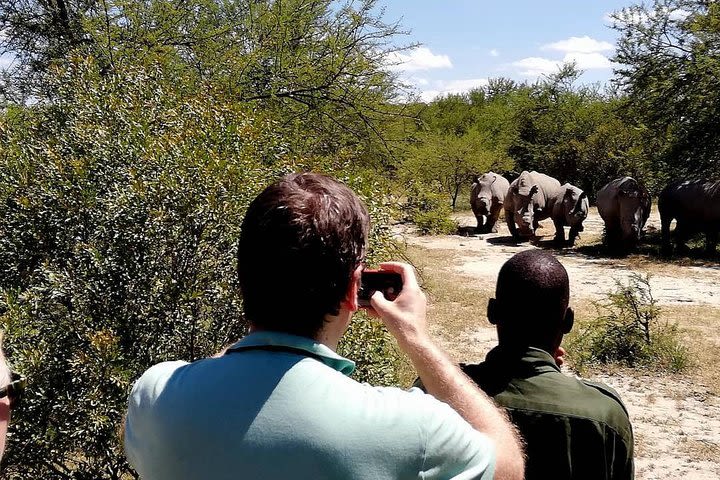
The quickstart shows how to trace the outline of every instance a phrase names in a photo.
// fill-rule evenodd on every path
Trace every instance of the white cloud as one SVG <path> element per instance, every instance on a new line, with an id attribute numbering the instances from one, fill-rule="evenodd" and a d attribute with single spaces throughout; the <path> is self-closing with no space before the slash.
<path id="1" fill-rule="evenodd" d="M 563 62 L 569 63 L 574 61 L 578 69 L 582 70 L 603 69 L 608 69 L 613 67 L 614 63 L 609 60 L 605 55 L 596 52 L 594 53 L 570 52 L 563 57 Z"/>
<path id="2" fill-rule="evenodd" d="M 590 53 L 606 51 L 610 51 L 614 49 L 614 47 L 610 42 L 596 40 L 588 36 L 584 36 L 582 37 L 571 37 L 567 39 L 545 45 L 540 48 L 543 50 L 555 50 L 564 52 L 585 53 Z"/>
<path id="3" fill-rule="evenodd" d="M 471 78 L 473 79 L 443 80 L 432 82 L 432 88 L 430 89 L 420 91 L 420 96 L 423 101 L 429 102 L 437 98 L 437 97 L 452 94 L 460 94 L 465 93 L 475 88 L 483 87 L 488 84 L 488 78 Z"/>
<path id="4" fill-rule="evenodd" d="M 500 54 L 498 50 L 496 49 L 491 49 L 489 52 L 490 56 L 494 57 L 498 57 Z"/>
<path id="5" fill-rule="evenodd" d="M 450 59 L 447 55 L 435 55 L 428 47 L 420 47 L 404 52 L 391 52 L 388 56 L 388 69 L 392 71 L 403 71 L 408 72 L 435 69 L 452 68 L 452 63 Z"/>
<path id="6" fill-rule="evenodd" d="M 568 63 L 575 62 L 578 69 L 583 70 L 606 69 L 612 68 L 615 65 L 604 55 L 597 52 L 593 53 L 569 52 L 564 56 L 562 60 L 557 60 L 540 57 L 529 57 L 513 62 L 511 65 L 517 69 L 519 74 L 526 77 L 536 77 L 556 73 L 563 63 Z"/>
<path id="7" fill-rule="evenodd" d="M 511 65 L 519 70 L 520 75 L 531 77 L 536 77 L 541 75 L 545 75 L 556 72 L 563 61 L 561 61 L 538 57 L 529 57 L 513 62 Z"/>
<path id="8" fill-rule="evenodd" d="M 556 51 L 564 53 L 563 58 L 559 59 L 536 56 L 523 58 L 510 64 L 520 75 L 531 78 L 556 73 L 563 64 L 574 62 L 579 70 L 611 69 L 614 64 L 609 60 L 608 55 L 602 52 L 614 51 L 614 47 L 611 43 L 594 39 L 588 36 L 571 37 L 541 46 L 541 50 L 548 51 Z"/>

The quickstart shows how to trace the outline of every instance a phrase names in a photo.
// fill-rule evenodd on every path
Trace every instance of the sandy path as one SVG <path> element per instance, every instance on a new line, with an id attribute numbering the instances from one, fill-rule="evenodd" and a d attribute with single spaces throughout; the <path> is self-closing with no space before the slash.
<path id="1" fill-rule="evenodd" d="M 636 438 L 636 478 L 640 480 L 656 480 L 681 477 L 690 480 L 720 480 L 720 399 L 704 386 L 684 378 L 643 375 L 633 372 L 610 374 L 599 374 L 594 378 L 612 386 L 619 392 L 629 411 Z M 720 265 L 696 266 L 662 265 L 634 262 L 634 269 L 623 259 L 596 258 L 570 251 L 554 251 L 569 272 L 572 299 L 597 299 L 614 287 L 616 279 L 625 281 L 634 271 L 641 273 L 652 271 L 651 284 L 654 297 L 662 304 L 720 306 Z M 539 248 L 527 243 L 516 245 L 509 241 L 507 227 L 502 225 L 498 234 L 465 237 L 456 235 L 447 236 L 419 237 L 403 226 L 398 228 L 398 235 L 409 244 L 423 248 L 447 251 L 448 259 L 446 269 L 469 279 L 468 285 L 481 291 L 492 291 L 500 266 L 513 254 L 528 248 Z M 461 338 L 444 338 L 442 325 L 432 325 L 434 335 L 457 357 L 473 350 L 477 356 L 466 361 L 477 361 L 496 343 L 495 330 L 481 325 L 468 325 Z M 592 212 L 585 225 L 584 237 L 599 237 L 603 224 L 596 212 Z M 456 217 L 461 226 L 474 226 L 474 218 L 470 215 L 460 215 Z M 555 231 L 551 222 L 545 221 L 541 233 L 549 237 Z M 647 223 L 650 228 L 660 228 L 656 212 Z"/>
<path id="2" fill-rule="evenodd" d="M 659 273 L 654 266 L 631 268 L 621 259 L 594 258 L 568 249 L 555 252 L 568 271 L 571 283 L 571 294 L 575 297 L 597 299 L 614 288 L 616 279 L 625 282 L 634 272 L 645 273 L 652 269 L 651 286 L 654 297 L 662 304 L 704 304 L 720 306 L 720 264 L 713 266 L 686 266 L 666 265 Z M 455 251 L 459 256 L 457 271 L 464 275 L 492 286 L 503 263 L 517 252 L 531 248 L 539 248 L 527 242 L 519 244 L 512 243 L 506 225 L 502 224 L 498 234 L 462 237 L 457 235 L 449 236 L 420 237 L 413 235 L 405 237 L 408 243 L 431 249 L 442 249 Z M 602 220 L 593 211 L 586 222 L 583 237 L 592 236 L 599 237 L 602 233 Z M 545 220 L 539 232 L 546 236 L 542 239 L 544 244 L 554 233 L 552 222 Z M 461 226 L 473 226 L 476 220 L 470 215 L 458 215 L 456 218 Z M 648 221 L 648 228 L 659 228 L 660 222 L 655 211 Z"/>

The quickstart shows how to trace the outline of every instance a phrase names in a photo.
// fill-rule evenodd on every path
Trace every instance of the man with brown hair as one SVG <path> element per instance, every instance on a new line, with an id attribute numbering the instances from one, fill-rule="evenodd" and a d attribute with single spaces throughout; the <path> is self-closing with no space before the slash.
<path id="1" fill-rule="evenodd" d="M 502 267 L 497 278 L 496 297 L 489 300 L 487 311 L 488 320 L 497 327 L 498 345 L 487 354 L 485 362 L 477 365 L 462 365 L 463 370 L 499 405 L 504 406 L 526 441 L 527 459 L 526 479 L 576 479 L 589 480 L 632 479 L 634 475 L 633 462 L 633 436 L 628 414 L 617 393 L 606 385 L 565 375 L 560 370 L 565 352 L 560 345 L 564 335 L 570 331 L 574 322 L 574 312 L 569 306 L 569 282 L 567 271 L 555 257 L 541 250 L 527 250 L 512 256 Z"/>
<path id="2" fill-rule="evenodd" d="M 244 219 L 238 251 L 239 278 L 245 314 L 251 326 L 249 334 L 218 357 L 194 362 L 167 362 L 152 367 L 136 382 L 130 397 L 125 433 L 125 446 L 128 458 L 144 480 L 259 478 L 270 479 L 393 479 L 400 478 L 449 479 L 522 479 L 523 457 L 516 434 L 503 414 L 430 339 L 426 327 L 426 301 L 409 264 L 385 263 L 381 268 L 401 274 L 404 288 L 393 302 L 376 291 L 371 298 L 372 312 L 380 317 L 417 369 L 432 396 L 415 389 L 377 388 L 350 379 L 355 363 L 336 354 L 336 348 L 358 307 L 358 294 L 369 224 L 368 212 L 350 188 L 328 177 L 315 174 L 292 174 L 267 187 L 251 204 Z"/>

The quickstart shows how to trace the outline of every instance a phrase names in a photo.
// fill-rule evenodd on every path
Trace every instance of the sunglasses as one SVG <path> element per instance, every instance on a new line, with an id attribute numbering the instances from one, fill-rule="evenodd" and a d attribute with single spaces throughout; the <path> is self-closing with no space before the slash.
<path id="1" fill-rule="evenodd" d="M 20 374 L 12 371 L 11 376 L 11 383 L 1 388 L 0 389 L 0 398 L 8 397 L 10 401 L 9 405 L 11 410 L 18 406 L 26 387 L 26 378 Z"/>

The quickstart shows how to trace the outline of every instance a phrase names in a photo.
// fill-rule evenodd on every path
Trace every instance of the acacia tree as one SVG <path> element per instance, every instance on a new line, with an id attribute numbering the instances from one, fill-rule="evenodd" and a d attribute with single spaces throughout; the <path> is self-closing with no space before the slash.
<path id="1" fill-rule="evenodd" d="M 720 175 L 720 131 L 717 126 L 720 115 L 720 4 L 712 0 L 656 0 L 652 4 L 629 7 L 613 14 L 614 28 L 621 33 L 614 61 L 622 65 L 616 70 L 618 84 L 627 95 L 628 104 L 627 115 L 648 130 L 651 137 L 663 139 L 658 150 L 648 151 L 647 155 L 653 157 L 657 169 L 667 177 L 682 175 Z"/>
<path id="2" fill-rule="evenodd" d="M 388 54 L 401 48 L 395 46 L 400 30 L 398 24 L 384 21 L 377 0 L 348 0 L 343 3 L 332 0 L 182 0 L 0 0 L 0 51 L 16 56 L 0 87 L 0 96 L 15 103 L 52 100 L 57 93 L 47 75 L 76 56 L 91 57 L 100 65 L 103 77 L 117 76 L 131 65 L 151 66 L 158 65 L 177 78 L 176 83 L 189 94 L 208 88 L 220 91 L 232 101 L 269 111 L 278 119 L 278 132 L 290 138 L 289 147 L 297 151 L 325 154 L 360 145 L 371 151 L 378 144 L 386 148 L 383 123 L 405 113 L 403 108 L 388 105 L 401 94 L 394 74 L 387 69 Z"/>
<path id="3" fill-rule="evenodd" d="M 492 169 L 506 170 L 512 165 L 508 158 L 501 152 L 490 148 L 487 142 L 480 133 L 474 131 L 462 136 L 432 133 L 428 133 L 422 136 L 420 143 L 410 149 L 401 169 L 406 184 L 412 187 L 420 185 L 424 188 L 443 193 L 450 200 L 453 210 L 456 206 L 458 197 L 463 186 L 469 186 L 473 175 L 480 174 Z"/>

